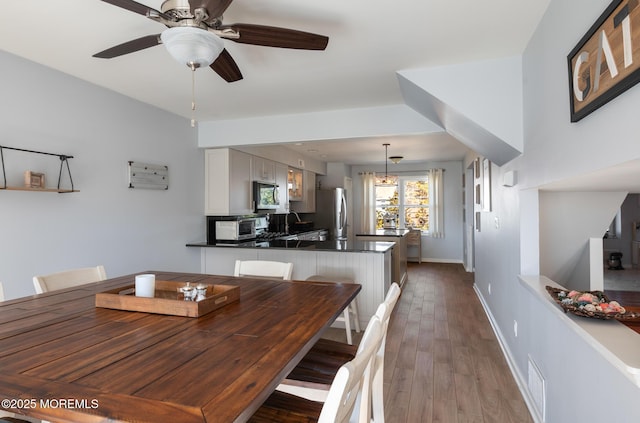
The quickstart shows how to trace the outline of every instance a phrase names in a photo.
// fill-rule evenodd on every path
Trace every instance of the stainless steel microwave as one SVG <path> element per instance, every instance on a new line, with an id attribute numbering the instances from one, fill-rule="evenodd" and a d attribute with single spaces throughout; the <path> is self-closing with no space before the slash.
<path id="1" fill-rule="evenodd" d="M 255 204 L 255 210 L 268 210 L 277 209 L 279 206 L 279 190 L 277 184 L 253 181 L 253 197 Z"/>
<path id="2" fill-rule="evenodd" d="M 246 219 L 232 220 L 219 220 L 215 222 L 215 237 L 216 241 L 240 241 L 253 239 L 256 237 L 255 224 L 255 219 L 251 218 Z"/>

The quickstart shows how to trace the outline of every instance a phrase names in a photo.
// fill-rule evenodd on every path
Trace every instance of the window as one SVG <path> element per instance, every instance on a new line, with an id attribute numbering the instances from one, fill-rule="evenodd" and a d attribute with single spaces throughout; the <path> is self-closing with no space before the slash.
<path id="1" fill-rule="evenodd" d="M 389 175 L 387 178 L 387 184 L 382 184 L 384 177 L 380 176 L 376 176 L 376 228 L 380 230 L 383 226 L 385 216 L 390 215 L 397 218 L 397 227 L 410 227 L 419 229 L 425 231 L 429 231 L 429 197 L 428 180 L 426 175 L 400 176 L 393 176 Z"/>

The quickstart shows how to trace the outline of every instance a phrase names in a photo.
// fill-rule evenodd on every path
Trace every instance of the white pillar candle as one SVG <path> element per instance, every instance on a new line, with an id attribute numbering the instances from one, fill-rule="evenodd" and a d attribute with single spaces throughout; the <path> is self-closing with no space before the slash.
<path id="1" fill-rule="evenodd" d="M 154 297 L 155 289 L 155 274 L 142 274 L 140 275 L 136 275 L 135 280 L 135 295 L 141 297 Z"/>

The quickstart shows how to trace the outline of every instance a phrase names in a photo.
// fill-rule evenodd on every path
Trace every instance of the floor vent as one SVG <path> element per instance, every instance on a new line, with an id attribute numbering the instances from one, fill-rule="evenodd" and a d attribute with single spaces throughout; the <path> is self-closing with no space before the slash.
<path id="1" fill-rule="evenodd" d="M 539 369 L 531 357 L 529 355 L 528 364 L 528 388 L 532 399 L 543 423 L 545 420 L 545 381 Z"/>

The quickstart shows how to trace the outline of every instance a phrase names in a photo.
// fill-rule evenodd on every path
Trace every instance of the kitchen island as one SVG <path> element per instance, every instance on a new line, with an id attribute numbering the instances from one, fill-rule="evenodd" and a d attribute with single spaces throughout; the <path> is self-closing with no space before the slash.
<path id="1" fill-rule="evenodd" d="M 396 244 L 392 253 L 392 281 L 398 283 L 401 288 L 406 281 L 407 277 L 407 235 L 411 232 L 407 229 L 379 229 L 372 233 L 362 233 L 356 234 L 356 239 L 360 241 L 374 241 L 393 242 Z"/>
<path id="2" fill-rule="evenodd" d="M 391 242 L 345 241 L 270 240 L 272 241 L 250 241 L 246 242 L 209 244 L 205 243 L 189 243 L 186 247 L 200 247 L 202 251 L 202 273 L 208 274 L 233 275 L 236 260 L 270 260 L 294 263 L 292 279 L 303 280 L 313 275 L 322 275 L 328 278 L 348 278 L 362 285 L 362 289 L 357 298 L 360 321 L 363 328 L 375 313 L 379 304 L 383 301 L 392 281 L 391 270 L 391 254 L 395 245 Z"/>

